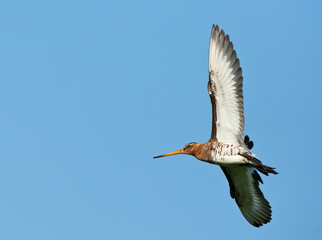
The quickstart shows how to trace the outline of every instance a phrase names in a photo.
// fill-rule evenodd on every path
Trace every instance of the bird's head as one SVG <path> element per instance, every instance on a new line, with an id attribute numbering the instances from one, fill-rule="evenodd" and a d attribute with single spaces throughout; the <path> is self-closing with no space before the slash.
<path id="1" fill-rule="evenodd" d="M 179 154 L 186 154 L 196 156 L 197 153 L 201 145 L 202 144 L 193 142 L 186 145 L 181 149 L 180 150 L 165 154 L 154 157 L 155 158 L 157 158 L 169 156 Z"/>

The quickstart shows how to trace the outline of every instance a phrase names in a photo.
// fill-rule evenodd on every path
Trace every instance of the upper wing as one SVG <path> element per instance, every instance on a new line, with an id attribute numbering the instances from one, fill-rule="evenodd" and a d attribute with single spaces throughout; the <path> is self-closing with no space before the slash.
<path id="1" fill-rule="evenodd" d="M 209 74 L 208 91 L 211 99 L 213 116 L 212 123 L 212 130 L 211 139 L 226 143 L 228 144 L 241 145 L 243 141 L 244 131 L 244 120 L 243 97 L 242 87 L 243 83 L 242 72 L 237 56 L 232 44 L 229 39 L 229 36 L 225 34 L 223 30 L 220 31 L 218 26 L 213 25 L 210 42 L 209 53 Z"/>
<path id="2" fill-rule="evenodd" d="M 271 207 L 269 203 L 265 198 L 259 187 L 259 182 L 263 183 L 262 180 L 257 172 L 254 168 L 243 166 L 233 166 L 221 167 L 228 180 L 230 187 L 230 193 L 232 198 L 234 198 L 241 211 L 243 215 L 249 223 L 257 227 L 259 227 L 266 223 L 270 222 L 271 218 Z"/>

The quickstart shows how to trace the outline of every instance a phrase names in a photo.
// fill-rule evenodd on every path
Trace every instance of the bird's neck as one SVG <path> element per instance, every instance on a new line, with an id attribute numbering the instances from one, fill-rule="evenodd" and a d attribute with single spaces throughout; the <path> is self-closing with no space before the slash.
<path id="1" fill-rule="evenodd" d="M 199 144 L 194 150 L 192 154 L 194 156 L 198 159 L 202 161 L 206 161 L 207 162 L 210 156 L 210 152 L 208 151 L 209 147 L 209 142 L 206 143 L 202 144 Z"/>

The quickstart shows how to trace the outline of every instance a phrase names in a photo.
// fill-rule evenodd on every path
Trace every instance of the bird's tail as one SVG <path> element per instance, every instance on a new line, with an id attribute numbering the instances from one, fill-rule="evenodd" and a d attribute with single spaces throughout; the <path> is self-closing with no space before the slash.
<path id="1" fill-rule="evenodd" d="M 252 155 L 250 154 L 241 154 L 241 156 L 242 156 L 249 160 L 252 164 L 250 166 L 255 168 L 260 172 L 265 175 L 268 176 L 268 174 L 277 174 L 279 173 L 274 170 L 275 168 L 267 166 L 267 165 L 262 164 L 262 162 L 258 159 Z"/>
<path id="2" fill-rule="evenodd" d="M 263 174 L 268 176 L 269 173 L 273 174 L 277 174 L 279 173 L 274 170 L 276 168 L 270 167 L 261 163 L 260 164 L 256 164 L 254 167 L 260 172 L 263 173 Z"/>

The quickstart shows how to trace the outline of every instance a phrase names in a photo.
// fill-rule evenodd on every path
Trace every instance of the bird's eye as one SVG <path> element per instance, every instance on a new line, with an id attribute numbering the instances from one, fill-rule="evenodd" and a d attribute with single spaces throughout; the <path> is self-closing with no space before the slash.
<path id="1" fill-rule="evenodd" d="M 189 148 L 193 145 L 189 144 L 185 146 L 184 149 L 185 149 Z"/>

